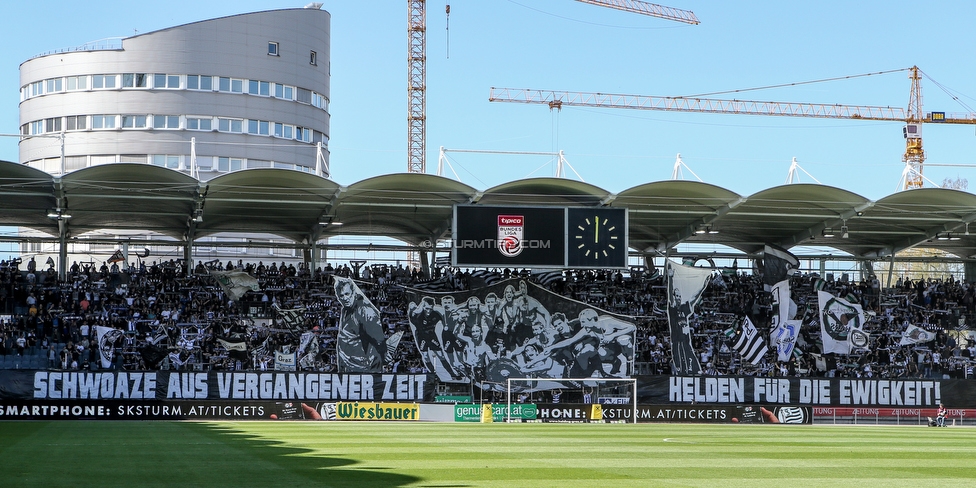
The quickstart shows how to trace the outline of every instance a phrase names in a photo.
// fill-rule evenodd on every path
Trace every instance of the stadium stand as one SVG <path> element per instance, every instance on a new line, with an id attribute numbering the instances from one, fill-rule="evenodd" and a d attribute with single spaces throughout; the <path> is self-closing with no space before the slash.
<path id="1" fill-rule="evenodd" d="M 227 262 L 197 263 L 191 274 L 184 273 L 182 261 L 175 260 L 136 265 L 74 263 L 62 282 L 52 268 L 38 269 L 20 261 L 0 262 L 0 369 L 255 370 L 336 371 L 336 335 L 340 309 L 332 284 L 335 277 L 352 277 L 378 309 L 387 335 L 404 334 L 387 368 L 390 372 L 426 373 L 408 324 L 404 287 L 441 291 L 464 290 L 514 277 L 531 280 L 558 294 L 611 312 L 634 317 L 637 328 L 634 375 L 672 374 L 665 282 L 660 274 L 591 270 L 568 270 L 562 273 L 533 274 L 527 270 L 466 270 L 439 267 L 428 280 L 418 270 L 379 264 L 356 269 L 328 265 L 313 274 L 303 265 Z M 969 378 L 976 349 L 967 327 L 976 314 L 976 287 L 951 278 L 901 279 L 892 288 L 881 290 L 867 280 L 822 282 L 816 274 L 793 276 L 794 299 L 806 325 L 818 322 L 815 283 L 834 294 L 859 302 L 867 313 L 868 349 L 847 355 L 819 354 L 819 335 L 804 326 L 795 357 L 786 362 L 778 362 L 772 350 L 754 364 L 744 360 L 733 350 L 729 330 L 736 317 L 748 316 L 760 331 L 768 331 L 771 318 L 771 295 L 756 276 L 728 269 L 710 282 L 694 320 L 694 348 L 707 375 L 855 377 L 860 378 Z M 210 273 L 240 269 L 257 279 L 261 291 L 248 291 L 239 301 L 230 300 Z M 110 366 L 100 363 L 96 330 L 114 329 L 120 333 Z M 935 337 L 924 341 L 902 340 L 911 325 Z"/>

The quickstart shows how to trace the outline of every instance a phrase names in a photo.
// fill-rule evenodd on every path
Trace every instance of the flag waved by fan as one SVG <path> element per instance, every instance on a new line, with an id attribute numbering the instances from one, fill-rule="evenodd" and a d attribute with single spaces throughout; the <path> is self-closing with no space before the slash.
<path id="1" fill-rule="evenodd" d="M 758 364 L 762 360 L 769 350 L 764 340 L 760 335 L 758 330 L 748 317 L 744 316 L 738 320 L 738 324 L 740 331 L 732 347 L 744 360 L 754 365 Z M 736 327 L 734 326 L 725 332 L 729 338 L 736 337 L 734 331 Z"/>

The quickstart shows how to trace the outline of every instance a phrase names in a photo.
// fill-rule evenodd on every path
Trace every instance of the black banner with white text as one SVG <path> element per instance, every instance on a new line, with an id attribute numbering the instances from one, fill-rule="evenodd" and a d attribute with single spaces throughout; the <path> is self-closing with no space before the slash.
<path id="1" fill-rule="evenodd" d="M 71 400 L 125 399 L 130 400 L 222 400 L 239 401 L 262 400 L 282 401 L 307 400 L 334 400 L 433 401 L 434 389 L 427 375 L 395 374 L 328 374 L 284 372 L 234 372 L 112 371 L 97 372 L 77 371 L 17 371 L 0 371 L 0 400 L 20 399 Z"/>
<path id="2" fill-rule="evenodd" d="M 659 404 L 762 404 L 816 406 L 930 407 L 938 406 L 940 402 L 950 406 L 971 405 L 972 398 L 976 398 L 976 382 L 953 379 L 925 379 L 921 378 L 887 379 L 767 377 L 707 376 L 640 376 L 638 380 L 638 403 Z"/>
<path id="3" fill-rule="evenodd" d="M 29 400 L 57 402 L 95 400 L 114 400 L 151 405 L 155 402 L 179 401 L 240 402 L 363 401 L 384 402 L 434 402 L 436 380 L 433 375 L 389 374 L 327 374 L 284 372 L 236 372 L 106 371 L 102 372 L 27 370 L 0 370 L 0 401 Z M 976 396 L 976 382 L 958 379 L 930 379 L 922 378 L 886 379 L 712 376 L 656 376 L 637 376 L 639 405 L 740 405 L 893 408 L 933 408 L 943 403 L 950 408 L 968 408 Z"/>

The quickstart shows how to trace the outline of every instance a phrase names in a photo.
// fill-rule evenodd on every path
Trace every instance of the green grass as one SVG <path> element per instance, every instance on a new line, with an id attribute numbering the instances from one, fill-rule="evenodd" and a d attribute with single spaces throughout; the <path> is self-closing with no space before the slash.
<path id="1" fill-rule="evenodd" d="M 251 486 L 406 487 L 778 487 L 927 487 L 962 486 L 976 477 L 976 430 L 965 428 L 850 426 L 700 425 L 680 424 L 468 424 L 426 423 L 280 422 L 0 422 L 0 487 L 57 487 Z"/>

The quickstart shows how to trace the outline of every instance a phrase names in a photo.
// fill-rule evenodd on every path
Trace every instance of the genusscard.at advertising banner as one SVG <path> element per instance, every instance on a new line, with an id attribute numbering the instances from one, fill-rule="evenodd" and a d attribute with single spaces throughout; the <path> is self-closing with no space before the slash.
<path id="1" fill-rule="evenodd" d="M 494 422 L 504 422 L 510 418 L 517 421 L 528 420 L 536 420 L 538 412 L 536 404 L 511 404 L 511 414 L 509 417 L 509 405 L 504 403 L 494 403 L 490 406 Z M 478 404 L 457 404 L 454 406 L 455 414 L 455 422 L 482 422 L 482 405 Z"/>

